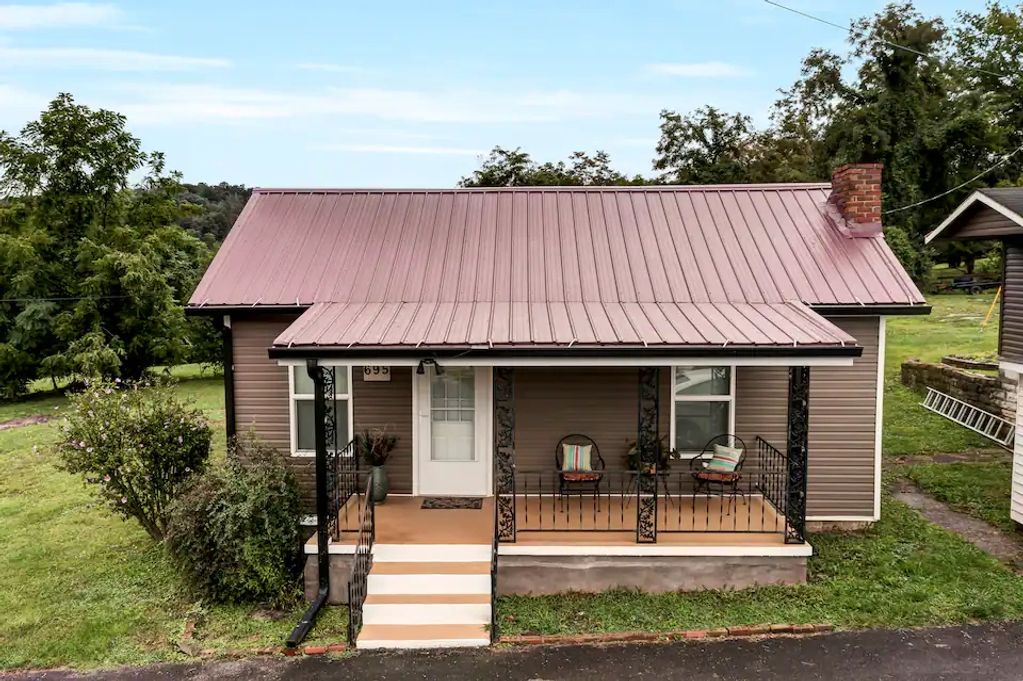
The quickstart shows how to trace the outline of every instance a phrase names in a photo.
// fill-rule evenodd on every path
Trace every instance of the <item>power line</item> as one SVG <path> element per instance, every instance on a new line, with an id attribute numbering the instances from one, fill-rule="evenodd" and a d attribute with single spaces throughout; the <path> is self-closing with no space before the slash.
<path id="1" fill-rule="evenodd" d="M 1023 144 L 1014 150 L 1004 155 L 994 164 L 968 180 L 948 190 L 936 195 L 917 202 L 882 212 L 882 216 L 914 208 L 944 197 L 963 188 L 984 176 L 1002 165 L 1015 155 L 1023 150 Z"/>
<path id="2" fill-rule="evenodd" d="M 845 26 L 811 14 L 801 10 L 781 4 L 772 0 L 763 0 L 768 4 L 804 17 L 817 22 L 839 29 L 848 33 L 853 33 L 854 29 L 850 26 Z M 902 50 L 939 63 L 943 61 L 940 57 L 917 50 L 913 48 L 880 38 L 873 39 L 890 47 Z M 1006 75 L 987 70 L 979 67 L 963 66 L 968 69 L 994 76 L 1000 79 L 1006 79 Z"/>
<path id="3" fill-rule="evenodd" d="M 91 300 L 124 299 L 132 297 L 127 295 L 102 295 L 100 296 L 62 297 L 37 297 L 15 298 L 0 298 L 0 303 L 18 303 L 41 302 L 61 302 Z"/>

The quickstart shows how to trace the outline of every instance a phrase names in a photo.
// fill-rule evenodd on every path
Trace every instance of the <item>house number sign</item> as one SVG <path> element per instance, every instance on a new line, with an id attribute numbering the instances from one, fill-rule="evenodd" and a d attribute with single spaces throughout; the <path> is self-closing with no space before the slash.
<path id="1" fill-rule="evenodd" d="M 363 366 L 363 380 L 367 382 L 388 382 L 391 380 L 390 369 L 388 366 Z"/>

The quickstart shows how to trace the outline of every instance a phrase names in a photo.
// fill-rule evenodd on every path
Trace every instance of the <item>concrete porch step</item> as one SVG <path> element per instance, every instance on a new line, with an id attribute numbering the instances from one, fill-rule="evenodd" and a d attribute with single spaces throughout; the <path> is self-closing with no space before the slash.
<path id="1" fill-rule="evenodd" d="M 490 635 L 486 626 L 477 624 L 364 624 L 357 640 L 357 648 L 364 649 L 395 648 L 400 649 L 423 648 L 468 647 L 482 647 L 490 644 Z"/>
<path id="2" fill-rule="evenodd" d="M 489 562 L 491 557 L 491 546 L 487 544 L 374 544 L 373 555 L 375 562 L 476 562 L 482 561 Z"/>
<path id="3" fill-rule="evenodd" d="M 368 578 L 368 594 L 416 595 L 437 594 L 489 594 L 491 586 L 490 581 L 490 562 L 395 562 L 375 562 Z"/>
<path id="4" fill-rule="evenodd" d="M 364 624 L 409 624 L 413 625 L 450 624 L 463 624 L 488 625 L 491 618 L 490 594 L 480 594 L 369 594 L 364 604 L 363 617 Z"/>

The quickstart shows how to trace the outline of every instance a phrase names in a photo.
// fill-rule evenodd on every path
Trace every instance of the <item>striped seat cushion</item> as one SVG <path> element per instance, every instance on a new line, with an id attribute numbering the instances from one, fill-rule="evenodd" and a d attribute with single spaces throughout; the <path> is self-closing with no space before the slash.
<path id="1" fill-rule="evenodd" d="M 743 451 L 741 448 L 728 447 L 720 444 L 714 444 L 714 454 L 706 466 L 706 470 L 710 472 L 725 473 L 729 473 L 734 472 L 741 458 Z"/>
<path id="2" fill-rule="evenodd" d="M 591 445 L 563 444 L 563 453 L 562 470 L 567 472 L 570 471 L 591 471 Z"/>

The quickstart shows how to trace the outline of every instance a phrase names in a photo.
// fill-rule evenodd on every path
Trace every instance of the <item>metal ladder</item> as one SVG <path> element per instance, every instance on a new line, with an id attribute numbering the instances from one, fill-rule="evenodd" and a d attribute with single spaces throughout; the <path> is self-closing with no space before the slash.
<path id="1" fill-rule="evenodd" d="M 1011 448 L 1015 437 L 1015 425 L 1009 421 L 937 390 L 928 387 L 926 396 L 922 406 L 927 409 L 945 417 L 952 421 L 984 436 L 1004 447 Z"/>

